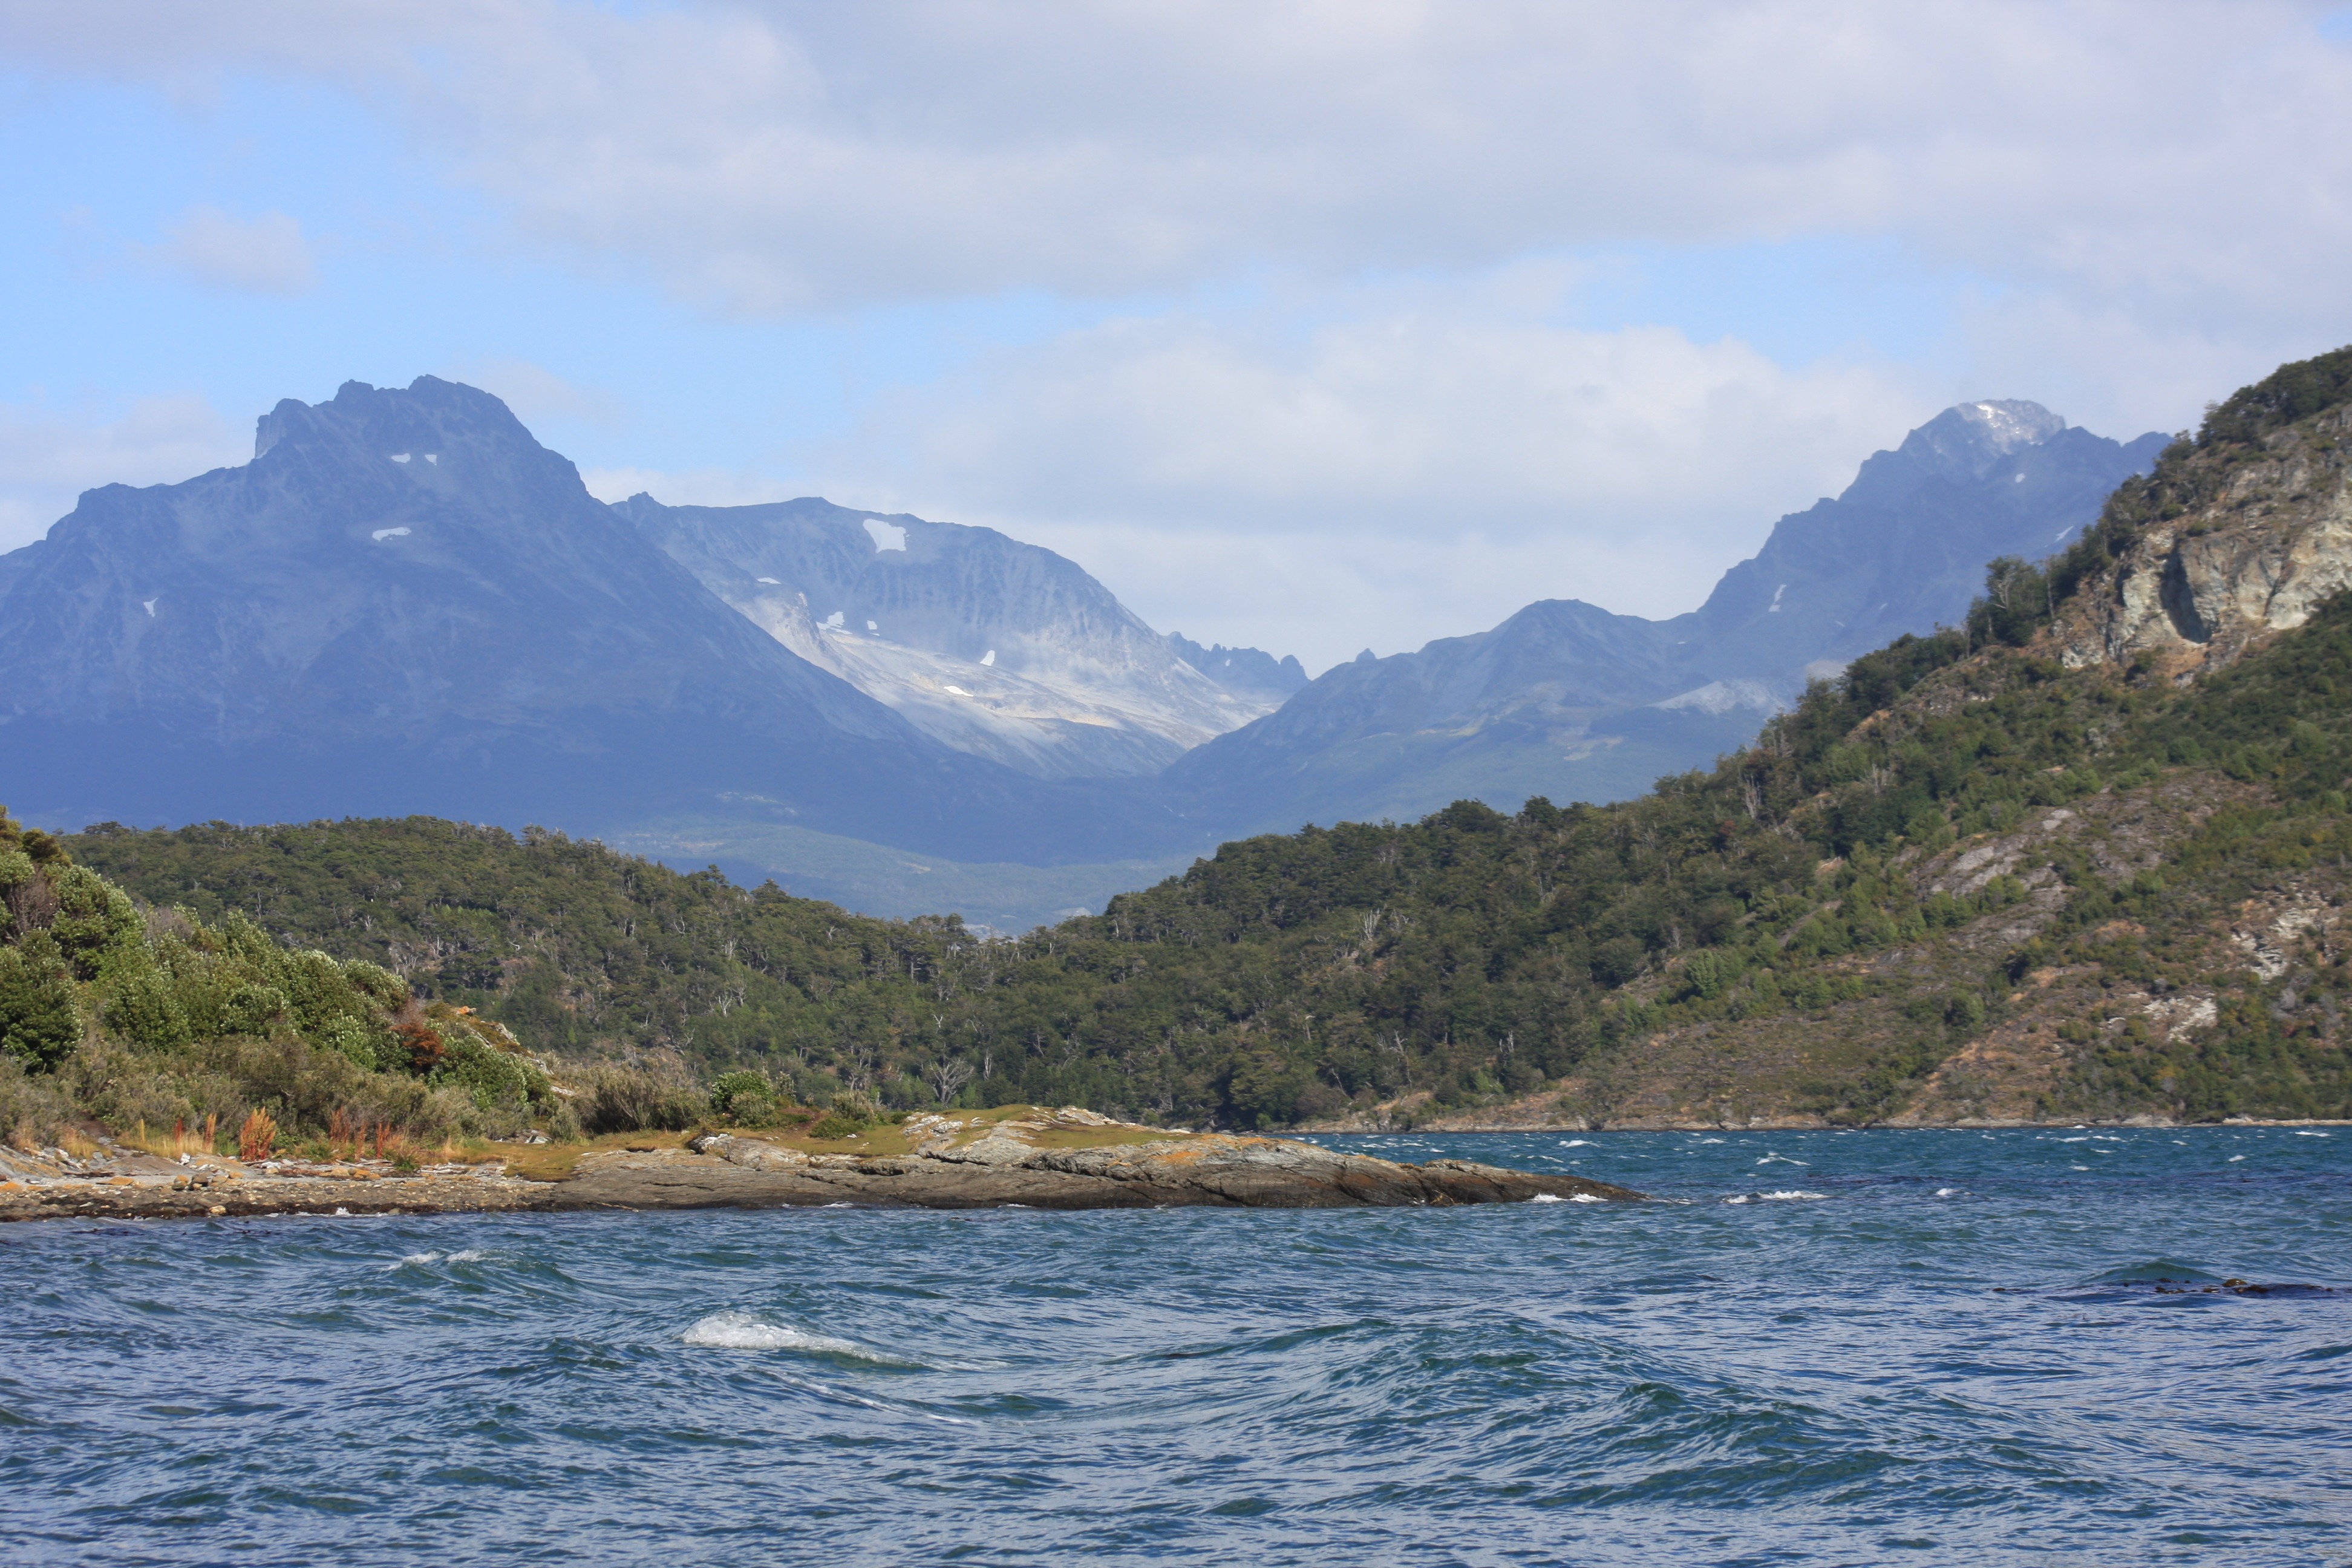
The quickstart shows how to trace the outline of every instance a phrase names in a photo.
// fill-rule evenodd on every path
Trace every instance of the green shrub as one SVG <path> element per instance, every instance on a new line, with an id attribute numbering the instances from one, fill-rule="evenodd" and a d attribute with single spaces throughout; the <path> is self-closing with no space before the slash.
<path id="1" fill-rule="evenodd" d="M 749 1070 L 736 1070 L 720 1074 L 713 1082 L 709 1096 L 713 1111 L 747 1124 L 755 1124 L 772 1118 L 777 1107 L 775 1089 L 765 1074 Z"/>
<path id="2" fill-rule="evenodd" d="M 71 972 L 46 931 L 31 933 L 20 946 L 0 948 L 0 1048 L 30 1069 L 52 1069 L 79 1045 L 84 1034 Z"/>

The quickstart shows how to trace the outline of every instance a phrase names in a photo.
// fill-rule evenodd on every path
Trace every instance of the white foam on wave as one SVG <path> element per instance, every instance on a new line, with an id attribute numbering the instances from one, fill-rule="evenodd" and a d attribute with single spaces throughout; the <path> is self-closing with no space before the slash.
<path id="1" fill-rule="evenodd" d="M 483 1249 L 468 1248 L 445 1254 L 438 1251 L 426 1251 L 403 1256 L 397 1262 L 384 1265 L 387 1271 L 408 1266 L 428 1266 L 439 1263 L 460 1263 L 482 1261 L 488 1256 Z"/>
<path id="2" fill-rule="evenodd" d="M 2241 1154 L 2236 1154 L 2229 1157 L 2225 1163 L 2236 1163 L 2244 1160 L 2247 1156 Z"/>
<path id="3" fill-rule="evenodd" d="M 1593 1146 L 1589 1140 L 1575 1139 L 1560 1142 L 1559 1146 L 1563 1148 L 1588 1147 Z"/>
<path id="4" fill-rule="evenodd" d="M 1538 1204 L 1556 1204 L 1564 1202 L 1585 1204 L 1600 1203 L 1605 1201 L 1592 1194 L 1577 1194 L 1563 1197 L 1554 1194 L 1538 1193 L 1528 1201 Z"/>
<path id="5" fill-rule="evenodd" d="M 869 1361 L 886 1360 L 852 1342 L 769 1323 L 747 1312 L 730 1310 L 708 1315 L 688 1328 L 682 1336 L 682 1342 L 700 1347 L 747 1350 L 787 1350 L 852 1356 Z"/>
<path id="6" fill-rule="evenodd" d="M 1945 1187 L 1937 1189 L 1935 1195 L 1938 1197 L 1949 1197 L 1960 1195 L 1965 1195 L 1961 1189 Z"/>
<path id="7" fill-rule="evenodd" d="M 1732 1195 L 1724 1200 L 1727 1204 L 1739 1205 L 1755 1202 L 1825 1200 L 1830 1194 L 1817 1192 L 1792 1189 Z"/>
<path id="8" fill-rule="evenodd" d="M 1775 1163 L 1788 1163 L 1803 1167 L 1808 1166 L 1809 1163 L 1780 1155 L 1776 1152 L 1769 1152 L 1766 1156 L 1755 1162 L 1759 1166 Z"/>
<path id="9" fill-rule="evenodd" d="M 2296 1131 L 2294 1135 L 2299 1137 L 2327 1138 L 2331 1136 L 2328 1132 L 2305 1130 Z"/>

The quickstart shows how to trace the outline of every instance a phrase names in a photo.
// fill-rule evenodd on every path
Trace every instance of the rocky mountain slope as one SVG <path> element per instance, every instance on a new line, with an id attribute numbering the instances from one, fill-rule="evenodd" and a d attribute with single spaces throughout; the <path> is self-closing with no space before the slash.
<path id="1" fill-rule="evenodd" d="M 0 571 L 0 784 L 18 809 L 46 819 L 263 819 L 392 810 L 592 826 L 665 809 L 716 806 L 867 839 L 973 858 L 1111 858 L 1161 828 L 1151 808 L 1099 789 L 1052 785 L 942 745 L 891 710 L 760 631 L 584 489 L 571 463 L 538 445 L 495 397 L 427 376 L 403 391 L 349 384 L 328 404 L 282 403 L 260 422 L 254 461 L 171 486 L 95 489 L 42 541 L 10 554 Z"/>
<path id="2" fill-rule="evenodd" d="M 2126 445 L 2083 432 L 2032 402 L 1960 404 L 1910 434 L 1895 450 L 1872 456 L 1843 495 L 1780 520 L 1760 552 L 1727 572 L 1700 610 L 1662 623 L 1612 614 L 1575 601 L 1540 601 L 1489 631 L 1330 670 L 1270 716 L 1188 754 L 1164 775 L 1172 798 L 1220 835 L 1288 828 L 1302 821 L 1408 819 L 1465 796 L 1510 810 L 1529 795 L 1606 801 L 1637 795 L 1657 776 L 1705 763 L 1744 742 L 1816 677 L 1904 632 L 1923 633 L 1964 613 L 1988 559 L 2012 554 L 2039 559 L 2075 535 L 2118 481 L 2148 467 L 2165 438 L 2150 434 Z"/>
<path id="3" fill-rule="evenodd" d="M 945 745 L 1043 777 L 1150 775 L 1193 746 L 1270 711 L 1280 700 L 1255 685 L 1212 679 L 1072 562 L 992 530 L 845 509 L 819 499 L 732 508 L 666 506 L 641 493 L 614 509 L 719 597 L 801 658 L 845 679 Z M 1246 669 L 1274 661 L 1255 650 L 1236 650 Z"/>

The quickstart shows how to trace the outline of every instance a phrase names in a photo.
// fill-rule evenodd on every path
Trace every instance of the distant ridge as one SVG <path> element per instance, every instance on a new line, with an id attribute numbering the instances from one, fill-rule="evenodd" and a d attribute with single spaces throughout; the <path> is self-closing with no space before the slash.
<path id="1" fill-rule="evenodd" d="M 1865 461 L 1844 493 L 1780 519 L 1758 555 L 1727 570 L 1701 609 L 1663 623 L 1613 614 L 1577 600 L 1541 600 L 1481 634 L 1437 640 L 1412 653 L 1356 660 L 1327 671 L 1271 715 L 1191 752 L 1162 775 L 1171 801 L 1216 838 L 1347 820 L 1411 820 L 1465 797 L 1513 812 L 1529 796 L 1606 802 L 1639 795 L 1657 777 L 1703 764 L 1746 742 L 1812 679 L 1905 632 L 1922 633 L 1963 614 L 1991 557 L 2048 555 L 2081 531 L 2117 483 L 2152 465 L 2168 438 L 2151 432 L 2126 445 L 2083 431 L 2031 401 L 1983 401 L 1955 405 Z"/>
<path id="2" fill-rule="evenodd" d="M 664 811 L 712 808 L 967 858 L 1119 858 L 1134 842 L 1168 837 L 1163 814 L 1128 795 L 1039 780 L 941 745 L 887 707 L 767 637 L 584 489 L 572 464 L 538 444 L 496 397 L 427 375 L 404 390 L 347 383 L 330 403 L 283 402 L 259 421 L 254 461 L 174 485 L 90 490 L 69 517 L 0 565 L 0 795 L 33 820 L 266 820 L 393 812 L 590 828 Z"/>

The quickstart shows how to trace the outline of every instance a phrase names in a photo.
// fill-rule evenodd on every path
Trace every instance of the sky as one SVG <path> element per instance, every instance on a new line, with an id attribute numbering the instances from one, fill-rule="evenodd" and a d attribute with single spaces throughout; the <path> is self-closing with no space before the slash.
<path id="1" fill-rule="evenodd" d="M 991 526 L 1069 555 L 1159 629 L 1330 663 L 1477 630 L 1544 596 L 1658 616 L 1688 609 L 1786 513 L 1843 488 L 1862 458 L 1956 401 L 2019 396 L 2113 437 L 2193 426 L 2203 405 L 2278 364 L 2352 342 L 2352 7 L 2257 1 L 2104 4 L 1293 0 L 969 0 L 716 4 L 551 0 L 0 0 L 0 550 L 37 540 L 88 486 L 169 482 L 250 457 L 253 420 L 278 401 L 437 374 L 496 392 L 603 497 L 730 503 L 821 494 L 846 505 Z"/>

